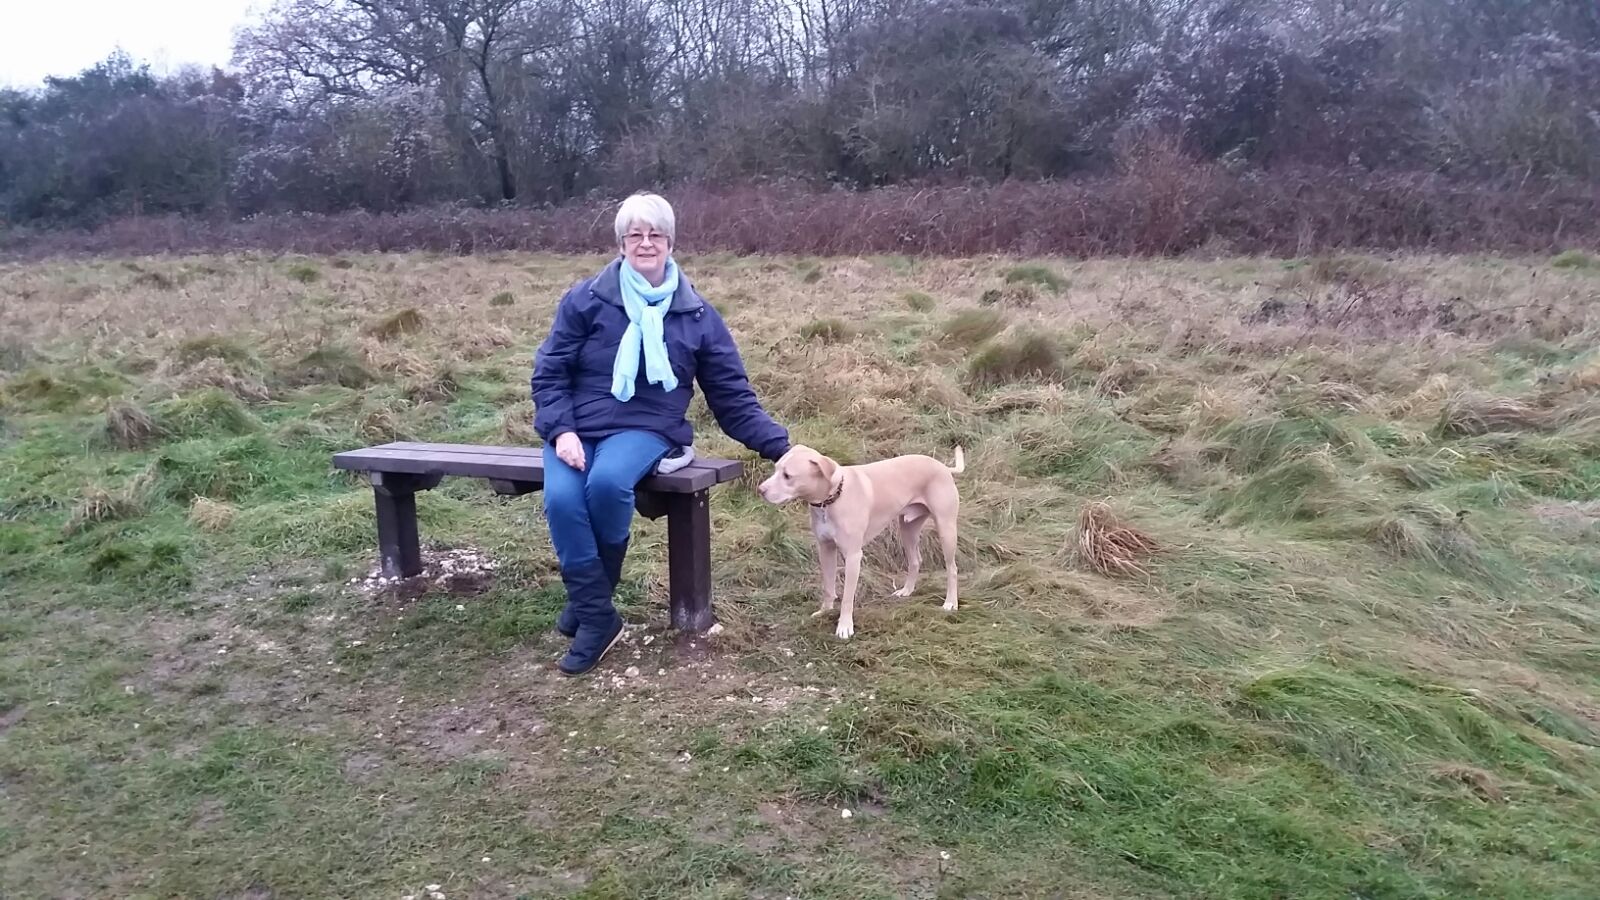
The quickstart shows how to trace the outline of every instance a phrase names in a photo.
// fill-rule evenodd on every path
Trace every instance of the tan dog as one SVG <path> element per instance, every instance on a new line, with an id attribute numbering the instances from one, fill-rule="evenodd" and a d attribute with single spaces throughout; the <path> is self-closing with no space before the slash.
<path id="1" fill-rule="evenodd" d="M 905 584 L 893 596 L 906 597 L 914 592 L 920 569 L 919 536 L 931 517 L 938 531 L 946 563 L 947 589 L 943 610 L 957 610 L 957 517 L 960 500 L 953 475 L 964 471 L 963 449 L 956 447 L 953 467 L 926 455 L 905 455 L 864 465 L 844 466 L 810 448 L 797 444 L 777 462 L 773 475 L 758 487 L 763 498 L 775 505 L 802 498 L 811 505 L 811 525 L 818 549 L 823 585 L 822 605 L 814 616 L 832 611 L 837 594 L 837 567 L 840 556 L 844 561 L 844 588 L 836 635 L 845 640 L 854 634 L 853 610 L 864 546 L 892 523 L 898 522 L 907 565 Z"/>

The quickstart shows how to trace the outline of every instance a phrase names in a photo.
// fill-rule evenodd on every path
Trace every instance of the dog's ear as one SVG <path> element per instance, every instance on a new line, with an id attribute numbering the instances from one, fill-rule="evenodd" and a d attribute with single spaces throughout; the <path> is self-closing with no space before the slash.
<path id="1" fill-rule="evenodd" d="M 809 464 L 816 469 L 821 477 L 825 480 L 831 483 L 837 468 L 837 463 L 828 457 L 818 454 L 808 460 Z"/>

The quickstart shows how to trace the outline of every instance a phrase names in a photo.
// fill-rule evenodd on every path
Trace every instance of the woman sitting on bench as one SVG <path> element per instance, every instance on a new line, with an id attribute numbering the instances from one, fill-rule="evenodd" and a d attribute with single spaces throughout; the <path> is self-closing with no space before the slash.
<path id="1" fill-rule="evenodd" d="M 580 675 L 592 669 L 623 634 L 623 621 L 612 603 L 630 536 L 636 485 L 642 478 L 691 455 L 693 435 L 686 414 L 697 379 L 719 426 L 731 437 L 772 462 L 789 449 L 788 433 L 762 409 L 751 387 L 735 343 L 721 316 L 697 293 L 671 257 L 675 239 L 675 215 L 666 200 L 654 194 L 636 194 L 622 203 L 613 225 L 621 255 L 594 276 L 574 286 L 560 300 L 550 334 L 536 353 L 531 381 L 535 429 L 544 441 L 544 509 L 568 598 L 556 627 L 573 642 L 558 666 L 565 675 Z"/>

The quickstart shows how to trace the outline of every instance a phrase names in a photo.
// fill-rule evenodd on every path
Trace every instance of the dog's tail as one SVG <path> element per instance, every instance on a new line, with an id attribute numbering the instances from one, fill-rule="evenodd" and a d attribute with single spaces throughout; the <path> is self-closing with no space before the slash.
<path id="1" fill-rule="evenodd" d="M 965 465 L 963 449 L 959 446 L 956 446 L 954 452 L 954 464 L 948 467 L 952 473 L 957 474 L 963 473 L 965 469 Z"/>

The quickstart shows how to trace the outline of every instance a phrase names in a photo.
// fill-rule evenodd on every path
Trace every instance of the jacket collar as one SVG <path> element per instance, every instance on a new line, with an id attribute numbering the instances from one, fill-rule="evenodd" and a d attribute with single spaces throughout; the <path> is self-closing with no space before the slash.
<path id="1" fill-rule="evenodd" d="M 619 256 L 608 264 L 591 282 L 591 292 L 601 299 L 615 306 L 622 306 L 620 291 L 620 268 L 624 260 Z M 691 312 L 704 307 L 704 301 L 680 267 L 678 288 L 674 294 L 668 312 Z"/>

